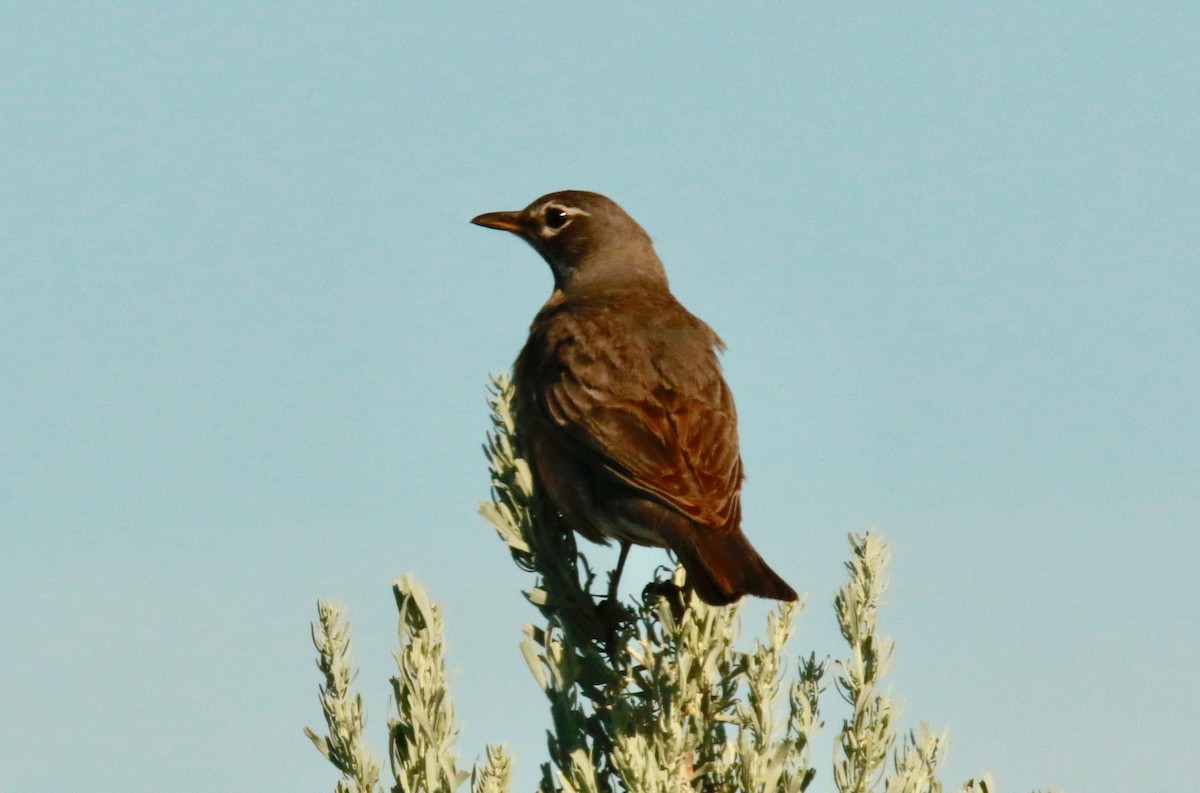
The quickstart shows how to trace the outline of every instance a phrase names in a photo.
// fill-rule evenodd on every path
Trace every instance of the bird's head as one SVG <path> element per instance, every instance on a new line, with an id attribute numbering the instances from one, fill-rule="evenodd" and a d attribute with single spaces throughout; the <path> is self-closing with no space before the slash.
<path id="1" fill-rule="evenodd" d="M 549 194 L 535 200 L 523 210 L 485 213 L 470 221 L 476 225 L 512 232 L 528 242 L 548 263 L 554 275 L 556 289 L 568 291 L 619 286 L 652 285 L 666 287 L 666 276 L 647 233 L 614 201 L 597 193 L 569 190 Z"/>

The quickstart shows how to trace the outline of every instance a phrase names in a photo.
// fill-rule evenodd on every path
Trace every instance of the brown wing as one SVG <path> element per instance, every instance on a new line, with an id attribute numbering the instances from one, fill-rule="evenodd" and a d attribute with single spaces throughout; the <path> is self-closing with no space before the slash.
<path id="1" fill-rule="evenodd" d="M 740 522 L 739 494 L 742 474 L 733 401 L 712 346 L 720 342 L 712 331 L 674 303 L 681 316 L 672 324 L 655 323 L 613 327 L 612 314 L 600 319 L 605 329 L 594 327 L 578 311 L 572 317 L 576 327 L 571 338 L 550 346 L 539 367 L 535 399 L 540 417 L 559 430 L 568 443 L 620 481 L 707 527 L 734 531 Z"/>

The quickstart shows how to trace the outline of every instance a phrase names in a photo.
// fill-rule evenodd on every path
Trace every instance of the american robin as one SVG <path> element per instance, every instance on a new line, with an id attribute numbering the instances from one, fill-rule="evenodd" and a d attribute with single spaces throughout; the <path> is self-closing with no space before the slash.
<path id="1" fill-rule="evenodd" d="M 575 530 L 596 543 L 616 538 L 622 549 L 609 592 L 612 596 L 631 543 L 670 548 L 685 566 L 688 580 L 703 601 L 722 606 L 747 594 L 794 601 L 797 593 L 767 565 L 741 532 L 740 490 L 743 479 L 734 403 L 716 355 L 725 345 L 709 326 L 686 310 L 670 292 L 666 273 L 647 233 L 616 203 L 602 195 L 583 191 L 563 191 L 543 196 L 521 211 L 482 213 L 472 223 L 514 233 L 530 244 L 549 263 L 554 279 L 554 292 L 535 318 L 514 369 L 515 407 L 522 446 L 541 492 Z"/>

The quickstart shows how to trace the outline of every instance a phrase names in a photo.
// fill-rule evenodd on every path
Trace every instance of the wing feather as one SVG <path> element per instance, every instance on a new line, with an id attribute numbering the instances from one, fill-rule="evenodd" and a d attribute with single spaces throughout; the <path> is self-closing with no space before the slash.
<path id="1" fill-rule="evenodd" d="M 740 489 L 743 470 L 738 449 L 735 408 L 714 350 L 720 339 L 705 325 L 678 306 L 684 317 L 699 327 L 683 328 L 643 321 L 636 329 L 615 321 L 613 312 L 598 318 L 576 308 L 571 315 L 572 326 L 568 334 L 547 333 L 535 377 L 535 404 L 540 418 L 557 429 L 574 448 L 622 482 L 703 525 L 720 530 L 735 530 L 740 522 Z"/>

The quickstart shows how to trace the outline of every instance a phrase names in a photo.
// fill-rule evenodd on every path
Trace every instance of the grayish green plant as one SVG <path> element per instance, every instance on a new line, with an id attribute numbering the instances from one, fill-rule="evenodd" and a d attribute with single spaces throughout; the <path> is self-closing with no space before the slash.
<path id="1" fill-rule="evenodd" d="M 540 790 L 653 791 L 803 791 L 813 778 L 806 750 L 810 736 L 819 726 L 816 694 L 824 667 L 811 659 L 789 697 L 790 717 L 778 726 L 775 711 L 782 689 L 784 647 L 801 606 L 781 603 L 768 617 L 768 639 L 747 654 L 734 648 L 738 624 L 738 606 L 714 608 L 686 595 L 683 569 L 664 570 L 632 605 L 597 600 L 592 590 L 596 577 L 575 544 L 573 531 L 536 503 L 529 469 L 518 453 L 510 383 L 500 377 L 493 382 L 493 428 L 485 448 L 491 465 L 493 498 L 481 511 L 505 542 L 518 565 L 538 576 L 528 598 L 541 612 L 545 624 L 527 627 L 523 652 L 550 705 L 553 727 L 549 742 L 550 763 L 543 765 Z"/>
<path id="2" fill-rule="evenodd" d="M 488 745 L 486 749 L 486 763 L 482 765 L 477 764 L 472 773 L 471 793 L 507 793 L 510 787 L 512 772 L 512 761 L 501 746 Z"/>
<path id="3" fill-rule="evenodd" d="M 329 733 L 322 738 L 306 727 L 305 732 L 317 748 L 342 774 L 335 787 L 336 793 L 374 793 L 379 776 L 379 766 L 362 739 L 365 717 L 361 696 L 350 692 L 350 686 L 358 672 L 352 668 L 349 655 L 349 629 L 344 617 L 344 608 L 338 604 L 323 600 L 318 602 L 318 623 L 312 629 L 313 640 L 318 652 L 317 664 L 324 678 L 320 691 L 320 701 Z"/>
<path id="4" fill-rule="evenodd" d="M 846 565 L 851 576 L 834 599 L 841 634 L 850 646 L 850 658 L 837 662 L 836 688 L 852 709 L 852 716 L 844 722 L 838 740 L 841 757 L 835 761 L 834 780 L 840 793 L 864 793 L 875 788 L 875 784 L 894 742 L 893 715 L 895 707 L 892 699 L 881 691 L 880 682 L 890 665 L 893 645 L 889 638 L 880 636 L 877 631 L 877 607 L 886 586 L 886 571 L 890 554 L 879 535 L 851 536 L 852 558 Z"/>
<path id="5" fill-rule="evenodd" d="M 446 678 L 444 652 L 444 631 L 439 607 L 429 601 L 424 590 L 411 575 L 406 575 L 394 582 L 393 591 L 400 618 L 400 649 L 394 654 L 399 672 L 391 680 L 397 715 L 389 721 L 391 766 L 396 782 L 393 793 L 450 793 L 469 777 L 457 769 L 455 744 L 459 731 L 456 726 Z"/>
<path id="6" fill-rule="evenodd" d="M 541 767 L 538 793 L 804 793 L 815 779 L 809 742 L 822 725 L 819 706 L 828 662 L 812 654 L 799 660 L 794 680 L 786 682 L 786 647 L 803 604 L 779 603 L 768 615 L 765 638 L 746 651 L 736 649 L 739 606 L 712 607 L 688 595 L 683 568 L 662 568 L 638 598 L 609 602 L 569 526 L 536 502 L 533 477 L 518 448 L 510 382 L 495 377 L 490 401 L 493 427 L 485 446 L 492 477 L 492 497 L 480 510 L 504 542 L 517 566 L 535 576 L 525 596 L 540 614 L 540 622 L 524 626 L 521 651 L 549 706 L 548 759 Z M 834 600 L 849 655 L 834 662 L 835 686 L 850 708 L 838 734 L 832 781 L 841 793 L 941 793 L 937 774 L 948 739 L 922 724 L 896 746 L 896 703 L 881 687 L 895 647 L 878 632 L 877 612 L 886 584 L 889 549 L 877 533 L 850 536 L 849 578 Z M 440 611 L 411 576 L 395 582 L 394 592 L 400 619 L 399 672 L 392 680 L 397 713 L 389 721 L 390 755 L 396 793 L 450 793 L 469 778 L 472 793 L 508 793 L 513 764 L 502 748 L 491 745 L 469 775 L 457 768 L 455 742 L 458 734 L 446 681 Z M 354 673 L 349 666 L 347 633 L 340 609 L 321 601 L 314 636 L 325 681 L 320 694 L 329 736 L 308 735 L 342 775 L 337 793 L 374 793 L 379 768 L 362 744 L 363 714 L 360 698 L 348 692 Z M 962 793 L 995 793 L 989 777 L 965 782 Z"/>

